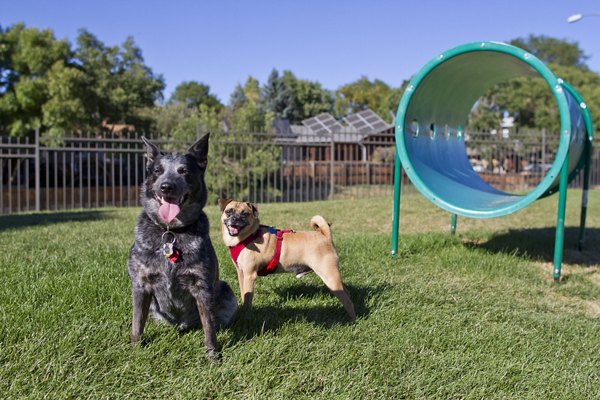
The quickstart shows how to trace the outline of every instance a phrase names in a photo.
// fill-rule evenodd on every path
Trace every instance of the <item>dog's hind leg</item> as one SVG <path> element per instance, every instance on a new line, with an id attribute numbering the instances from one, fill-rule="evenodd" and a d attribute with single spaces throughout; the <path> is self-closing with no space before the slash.
<path id="1" fill-rule="evenodd" d="M 134 289 L 132 292 L 133 302 L 133 316 L 132 323 L 131 342 L 134 343 L 138 342 L 144 330 L 149 311 L 152 295 L 141 290 Z"/>
<path id="2" fill-rule="evenodd" d="M 238 307 L 238 303 L 237 298 L 228 284 L 224 281 L 217 281 L 215 285 L 216 300 L 215 303 L 215 315 L 219 327 L 225 327 L 230 326 L 237 311 Z"/>
<path id="3" fill-rule="evenodd" d="M 353 322 L 356 318 L 356 315 L 353 304 L 347 291 L 342 282 L 338 267 L 337 256 L 328 256 L 315 262 L 311 267 L 315 273 L 319 276 L 335 297 L 339 299 Z"/>

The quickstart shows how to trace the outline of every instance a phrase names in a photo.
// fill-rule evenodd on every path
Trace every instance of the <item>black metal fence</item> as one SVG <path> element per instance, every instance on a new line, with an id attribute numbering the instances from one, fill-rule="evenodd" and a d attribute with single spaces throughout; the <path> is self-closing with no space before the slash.
<path id="1" fill-rule="evenodd" d="M 206 179 L 212 202 L 221 196 L 257 202 L 297 202 L 392 194 L 395 147 L 393 133 L 363 133 L 349 132 L 322 136 L 313 134 L 215 133 L 211 134 L 209 164 Z M 101 137 L 78 135 L 57 140 L 36 135 L 29 138 L 0 137 L 0 161 L 2 166 L 0 206 L 0 214 L 36 210 L 55 210 L 112 206 L 138 206 L 139 187 L 145 178 L 144 148 L 139 136 L 131 134 L 125 136 Z M 487 134 L 473 134 L 465 137 L 468 156 L 475 170 L 493 186 L 505 191 L 525 191 L 537 185 L 552 162 L 557 143 L 543 134 L 535 133 L 511 138 Z M 178 142 L 167 135 L 152 138 L 165 152 L 184 151 L 191 143 Z M 593 159 L 591 185 L 600 185 L 600 164 L 598 156 Z M 581 186 L 580 177 L 571 186 Z"/>

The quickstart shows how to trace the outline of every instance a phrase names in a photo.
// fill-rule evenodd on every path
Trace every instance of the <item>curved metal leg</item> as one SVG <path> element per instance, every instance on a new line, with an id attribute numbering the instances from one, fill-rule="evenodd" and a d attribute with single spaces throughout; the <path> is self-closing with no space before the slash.
<path id="1" fill-rule="evenodd" d="M 579 232 L 578 247 L 579 251 L 583 250 L 584 239 L 585 235 L 585 228 L 587 211 L 588 197 L 589 188 L 590 170 L 591 161 L 592 153 L 592 147 L 591 140 L 586 143 L 586 151 L 584 163 L 584 175 L 582 200 L 580 220 L 580 227 Z"/>
<path id="2" fill-rule="evenodd" d="M 456 232 L 457 222 L 457 214 L 452 214 L 451 225 L 451 234 L 453 234 L 453 236 Z"/>
<path id="3" fill-rule="evenodd" d="M 401 185 L 402 175 L 402 166 L 399 158 L 396 152 L 394 171 L 394 201 L 393 206 L 392 227 L 392 231 L 391 256 L 396 256 L 398 251 L 399 220 L 400 208 Z"/>
<path id="4" fill-rule="evenodd" d="M 557 215 L 557 220 L 555 240 L 553 277 L 555 282 L 560 281 L 561 271 L 561 267 L 564 244 L 564 229 L 566 205 L 568 180 L 568 155 L 564 161 L 561 170 L 559 185 L 559 197 Z"/>

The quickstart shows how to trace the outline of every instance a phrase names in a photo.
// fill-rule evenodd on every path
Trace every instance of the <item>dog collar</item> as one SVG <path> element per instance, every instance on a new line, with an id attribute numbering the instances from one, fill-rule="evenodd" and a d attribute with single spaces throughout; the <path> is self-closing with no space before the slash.
<path id="1" fill-rule="evenodd" d="M 239 270 L 239 266 L 237 261 L 242 250 L 246 248 L 253 241 L 260 236 L 263 228 L 267 230 L 268 233 L 276 235 L 277 239 L 275 254 L 266 267 L 256 272 L 260 276 L 265 276 L 275 272 L 279 263 L 281 252 L 283 237 L 285 233 L 293 232 L 293 230 L 281 230 L 268 226 L 260 225 L 256 232 L 249 236 L 244 240 L 236 245 L 229 248 L 232 259 L 237 269 Z"/>

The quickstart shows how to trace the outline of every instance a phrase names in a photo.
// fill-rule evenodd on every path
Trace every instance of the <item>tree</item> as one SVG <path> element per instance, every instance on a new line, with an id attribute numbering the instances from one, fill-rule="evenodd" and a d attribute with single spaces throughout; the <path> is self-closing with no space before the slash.
<path id="1" fill-rule="evenodd" d="M 48 127 L 50 136 L 58 137 L 64 132 L 86 125 L 88 121 L 85 101 L 88 90 L 86 76 L 82 71 L 76 68 L 71 68 L 58 61 L 53 66 L 47 75 L 47 87 L 48 99 L 42 106 L 42 118 L 44 126 Z"/>
<path id="2" fill-rule="evenodd" d="M 571 66 L 583 68 L 587 68 L 585 61 L 589 58 L 579 46 L 578 42 L 570 42 L 564 39 L 559 39 L 553 38 L 543 35 L 530 35 L 526 38 L 519 38 L 511 40 L 509 43 L 523 49 L 534 55 L 546 64 L 552 64 L 564 66 Z"/>
<path id="3" fill-rule="evenodd" d="M 22 24 L 17 24 L 0 33 L 0 129 L 14 135 L 22 135 L 42 126 L 42 108 L 49 98 L 47 75 L 56 62 L 67 66 L 72 56 L 68 43 L 64 40 L 60 41 L 55 39 L 52 31 L 27 28 Z"/>
<path id="4" fill-rule="evenodd" d="M 100 127 L 103 121 L 114 123 L 135 123 L 140 119 L 134 112 L 140 108 L 153 105 L 162 98 L 164 83 L 162 76 L 154 74 L 150 68 L 145 65 L 141 51 L 134 43 L 132 38 L 128 37 L 121 47 L 117 46 L 107 47 L 92 34 L 85 30 L 81 30 L 77 40 L 78 46 L 75 52 L 76 59 L 88 79 L 88 84 L 91 89 L 88 105 L 91 119 L 90 123 L 91 127 Z"/>
<path id="5" fill-rule="evenodd" d="M 551 132 L 557 132 L 560 127 L 559 113 L 552 92 L 545 80 L 540 77 L 520 77 L 497 85 L 484 94 L 469 117 L 469 125 L 472 129 L 481 130 L 495 129 L 499 128 L 502 114 L 506 112 L 515 118 L 515 126 L 533 129 L 545 129 Z M 600 105 L 600 76 L 586 67 L 584 61 L 587 57 L 577 44 L 543 36 L 529 36 L 529 39 L 514 39 L 511 43 L 523 48 L 546 62 L 555 75 L 564 79 L 580 92 L 590 109 L 597 109 Z M 595 124 L 600 123 L 600 116 L 592 112 Z"/>
<path id="6" fill-rule="evenodd" d="M 57 136 L 66 131 L 81 130 L 100 130 L 103 121 L 115 123 L 138 123 L 140 119 L 137 112 L 144 107 L 152 105 L 161 98 L 164 84 L 161 76 L 157 76 L 144 64 L 141 52 L 130 37 L 120 46 L 107 47 L 93 35 L 85 30 L 81 31 L 77 39 L 78 47 L 74 51 L 66 40 L 57 40 L 52 31 L 27 28 L 21 23 L 0 31 L 0 131 L 14 135 L 24 135 L 39 127 Z"/>
<path id="7" fill-rule="evenodd" d="M 295 86 L 296 102 L 300 105 L 299 110 L 298 120 L 292 122 L 299 122 L 304 119 L 326 112 L 332 112 L 334 101 L 333 96 L 330 91 L 323 89 L 320 83 L 304 80 L 297 80 Z"/>
<path id="8" fill-rule="evenodd" d="M 298 120 L 298 106 L 293 89 L 295 78 L 292 74 L 293 79 L 288 78 L 286 79 L 281 77 L 276 69 L 273 69 L 268 78 L 267 82 L 261 89 L 261 94 L 260 105 L 265 112 L 269 111 L 273 113 L 276 118 L 289 120 L 294 122 Z"/>
<path id="9" fill-rule="evenodd" d="M 208 85 L 194 81 L 189 81 L 187 82 L 183 82 L 177 86 L 169 101 L 171 103 L 180 103 L 184 104 L 188 107 L 197 109 L 202 104 L 210 108 L 214 108 L 218 111 L 224 107 L 216 96 L 210 93 L 210 88 Z"/>
<path id="10" fill-rule="evenodd" d="M 235 111 L 245 105 L 248 100 L 245 94 L 244 89 L 241 84 L 238 83 L 234 89 L 230 97 L 229 106 L 230 111 Z"/>
<path id="11" fill-rule="evenodd" d="M 345 116 L 369 108 L 379 115 L 383 119 L 387 121 L 391 119 L 392 114 L 396 110 L 400 97 L 400 91 L 392 88 L 384 82 L 380 80 L 371 81 L 366 77 L 363 76 L 358 80 L 349 84 L 344 85 L 337 90 L 334 108 L 335 115 L 339 117 Z"/>
<path id="12" fill-rule="evenodd" d="M 154 106 L 141 108 L 137 113 L 140 118 L 145 121 L 143 125 L 148 132 L 157 132 L 161 134 L 169 135 L 176 130 L 180 122 L 193 116 L 197 110 L 189 109 L 185 104 L 177 103 L 178 104 L 155 105 Z M 190 141 L 194 136 L 190 136 Z"/>
<path id="13" fill-rule="evenodd" d="M 227 119 L 231 130 L 238 132 L 261 132 L 270 128 L 273 118 L 274 113 L 266 112 L 260 105 L 260 89 L 258 80 L 252 77 L 248 77 L 243 87 L 238 85 L 241 89 L 236 89 L 236 101 L 226 114 Z"/>
<path id="14" fill-rule="evenodd" d="M 330 92 L 322 88 L 321 83 L 298 79 L 291 71 L 285 71 L 280 76 L 275 68 L 271 73 L 266 84 L 261 89 L 261 107 L 266 111 L 270 111 L 277 119 L 285 119 L 294 124 L 300 123 L 304 119 L 308 118 L 323 112 L 328 112 L 332 110 L 333 102 L 333 98 Z"/>
<path id="15" fill-rule="evenodd" d="M 210 158 L 215 161 L 210 162 L 211 170 L 206 178 L 208 186 L 211 192 L 223 197 L 237 196 L 242 199 L 251 199 L 251 193 L 255 192 L 255 188 L 259 187 L 268 191 L 269 196 L 276 197 L 281 194 L 272 185 L 274 171 L 278 170 L 280 154 L 279 146 L 274 143 L 274 135 L 255 134 L 268 131 L 272 125 L 275 114 L 262 106 L 261 89 L 258 80 L 250 76 L 243 85 L 238 84 L 232 94 L 229 105 L 219 116 L 207 109 L 200 111 L 199 120 L 200 126 L 211 129 L 223 119 L 227 122 L 229 131 L 222 134 L 219 141 L 215 141 L 211 147 Z"/>
<path id="16" fill-rule="evenodd" d="M 501 124 L 502 118 L 501 111 L 499 105 L 494 103 L 493 97 L 490 92 L 486 95 L 479 99 L 468 117 L 469 119 L 468 125 L 470 129 L 479 132 L 483 132 L 499 128 Z"/>

